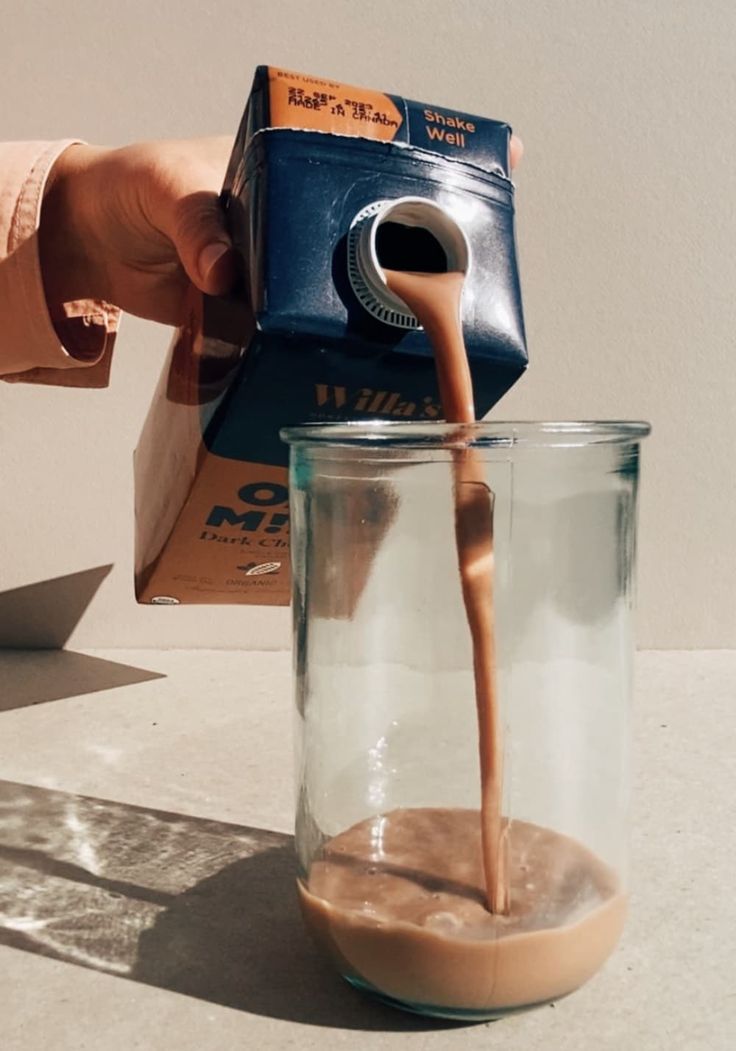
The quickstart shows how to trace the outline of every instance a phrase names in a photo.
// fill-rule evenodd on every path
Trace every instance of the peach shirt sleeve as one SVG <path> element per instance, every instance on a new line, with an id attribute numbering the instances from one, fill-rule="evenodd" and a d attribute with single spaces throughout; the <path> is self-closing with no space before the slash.
<path id="1" fill-rule="evenodd" d="M 0 379 L 68 386 L 103 387 L 108 385 L 112 348 L 121 312 L 109 304 L 97 301 L 80 301 L 62 304 L 47 304 L 42 279 L 38 246 L 38 228 L 45 184 L 52 165 L 63 151 L 78 140 L 65 140 L 57 142 L 20 142 L 0 143 Z"/>

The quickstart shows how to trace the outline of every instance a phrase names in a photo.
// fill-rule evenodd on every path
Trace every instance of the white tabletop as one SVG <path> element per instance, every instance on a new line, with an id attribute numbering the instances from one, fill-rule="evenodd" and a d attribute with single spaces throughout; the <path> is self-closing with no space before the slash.
<path id="1" fill-rule="evenodd" d="M 0 1046 L 6 1051 L 195 1051 L 236 1048 L 474 1049 L 548 1051 L 725 1051 L 736 1046 L 736 912 L 733 874 L 736 819 L 736 652 L 649 652 L 638 655 L 635 724 L 636 761 L 632 911 L 623 942 L 599 976 L 564 1002 L 491 1024 L 443 1027 L 364 1000 L 338 979 L 316 953 L 301 928 L 294 900 L 290 831 L 292 814 L 290 656 L 283 653 L 110 650 L 87 652 L 0 652 Z"/>

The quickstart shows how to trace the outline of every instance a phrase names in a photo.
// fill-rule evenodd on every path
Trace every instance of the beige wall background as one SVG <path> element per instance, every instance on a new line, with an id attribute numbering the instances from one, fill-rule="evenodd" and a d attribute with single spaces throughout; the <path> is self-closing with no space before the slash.
<path id="1" fill-rule="evenodd" d="M 144 138 L 235 132 L 256 63 L 270 62 L 510 121 L 527 144 L 517 195 L 523 285 L 532 366 L 495 414 L 500 418 L 646 418 L 655 426 L 644 455 L 640 551 L 640 645 L 647 647 L 736 647 L 736 468 L 734 332 L 736 317 L 736 7 L 731 0 L 488 0 L 374 0 L 362 7 L 351 0 L 221 0 L 217 2 L 76 0 L 3 2 L 1 135 L 4 139 L 78 136 L 96 143 L 119 144 Z M 132 596 L 132 454 L 169 338 L 165 328 L 127 318 L 118 343 L 110 390 L 84 391 L 0 385 L 0 616 L 7 644 L 278 648 L 288 645 L 287 610 L 136 606 Z"/>

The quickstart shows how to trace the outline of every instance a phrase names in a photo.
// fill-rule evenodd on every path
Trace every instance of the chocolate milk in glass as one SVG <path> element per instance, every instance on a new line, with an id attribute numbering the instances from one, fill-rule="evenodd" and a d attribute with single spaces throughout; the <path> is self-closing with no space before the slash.
<path id="1" fill-rule="evenodd" d="M 299 889 L 305 920 L 335 957 L 345 975 L 407 1006 L 473 1014 L 537 1004 L 571 992 L 596 972 L 615 946 L 625 918 L 625 900 L 616 873 L 576 840 L 525 821 L 509 822 L 503 815 L 502 725 L 496 686 L 493 591 L 493 496 L 486 482 L 483 465 L 471 448 L 452 448 L 453 491 L 458 570 L 472 645 L 480 759 L 479 811 L 450 808 L 408 808 L 363 821 L 330 840 Z M 385 270 L 387 284 L 408 304 L 421 322 L 433 345 L 441 400 L 448 423 L 472 423 L 475 417 L 472 383 L 461 331 L 462 272 L 418 273 Z"/>

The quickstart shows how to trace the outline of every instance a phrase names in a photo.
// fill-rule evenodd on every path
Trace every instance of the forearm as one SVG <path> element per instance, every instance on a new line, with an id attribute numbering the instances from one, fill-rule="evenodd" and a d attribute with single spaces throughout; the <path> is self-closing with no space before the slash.
<path id="1" fill-rule="evenodd" d="M 3 187 L 3 149 L 13 149 L 0 143 L 0 205 L 7 217 L 8 237 L 0 237 L 0 375 L 41 366 L 60 369 L 97 362 L 109 350 L 120 309 L 163 324 L 179 325 L 185 316 L 190 283 L 209 296 L 229 293 L 236 279 L 236 260 L 218 197 L 232 142 L 227 136 L 199 140 L 167 140 L 111 149 L 75 143 L 47 144 L 41 160 L 31 158 L 29 171 L 16 163 L 16 178 Z"/>
<path id="2" fill-rule="evenodd" d="M 102 302 L 89 302 L 95 291 L 88 291 L 77 266 L 69 266 L 71 241 L 63 252 L 52 249 L 53 266 L 42 268 L 41 243 L 48 232 L 50 241 L 58 243 L 64 238 L 55 208 L 46 213 L 47 195 L 65 189 L 64 173 L 67 156 L 88 148 L 65 141 L 57 143 L 0 143 L 0 375 L 4 378 L 89 386 L 106 385 L 112 339 L 110 335 L 117 327 L 117 312 Z M 71 373 L 83 365 L 84 378 Z M 56 193 L 51 202 L 61 200 Z"/>

